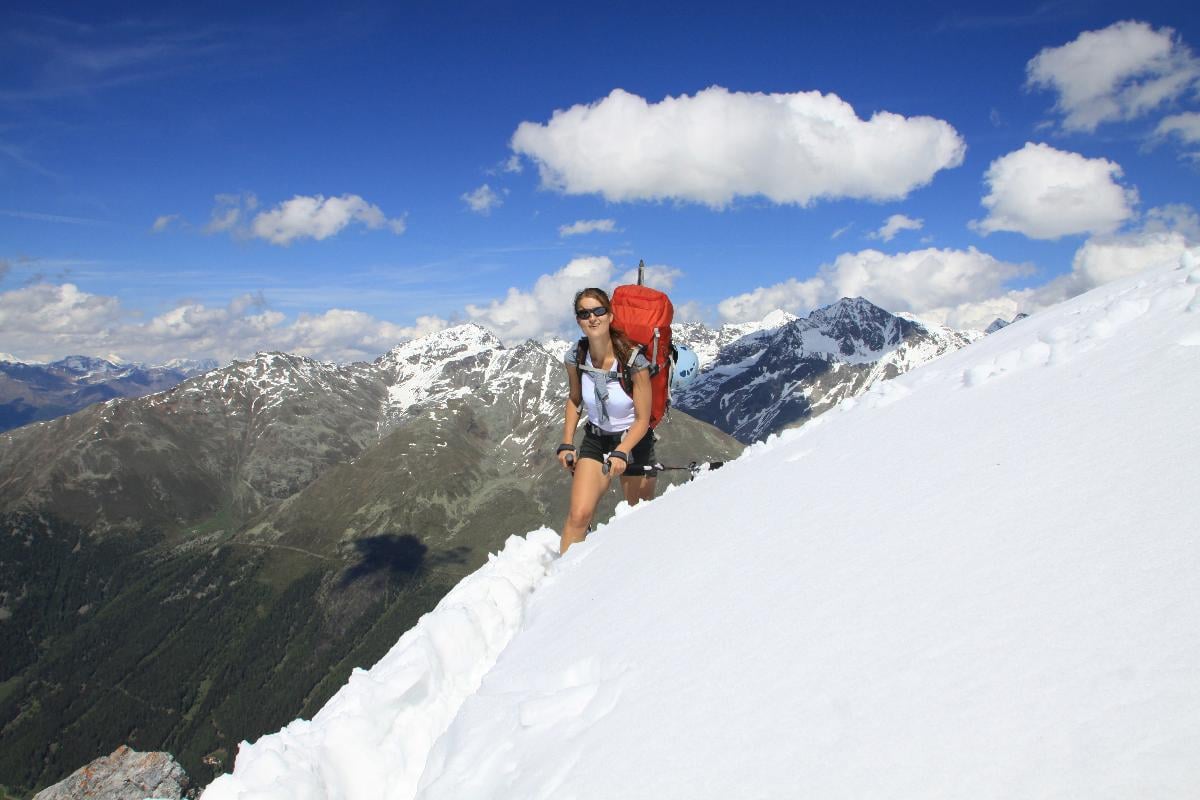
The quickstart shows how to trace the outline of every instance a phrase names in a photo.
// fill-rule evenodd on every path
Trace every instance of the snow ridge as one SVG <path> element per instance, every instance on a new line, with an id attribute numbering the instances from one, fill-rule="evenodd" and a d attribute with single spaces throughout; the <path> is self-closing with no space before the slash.
<path id="1" fill-rule="evenodd" d="M 502 551 L 481 568 L 464 579 L 409 631 L 370 671 L 356 669 L 347 684 L 309 721 L 295 720 L 276 734 L 240 746 L 234 771 L 215 780 L 202 795 L 203 800 L 353 798 L 412 798 L 432 745 L 450 723 L 464 699 L 472 694 L 521 624 L 527 600 L 557 555 L 558 535 L 546 528 L 521 537 L 510 537 Z"/>

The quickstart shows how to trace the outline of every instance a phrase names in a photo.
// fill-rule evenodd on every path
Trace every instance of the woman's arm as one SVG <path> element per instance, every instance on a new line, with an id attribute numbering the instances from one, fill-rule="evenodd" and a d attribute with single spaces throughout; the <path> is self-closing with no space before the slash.
<path id="1" fill-rule="evenodd" d="M 564 416 L 564 427 L 562 444 L 573 444 L 574 437 L 580 416 L 580 407 L 582 403 L 582 392 L 580 372 L 572 363 L 566 366 L 568 375 L 569 391 Z M 567 462 L 568 452 L 559 452 L 558 457 L 564 467 L 569 469 Z"/>

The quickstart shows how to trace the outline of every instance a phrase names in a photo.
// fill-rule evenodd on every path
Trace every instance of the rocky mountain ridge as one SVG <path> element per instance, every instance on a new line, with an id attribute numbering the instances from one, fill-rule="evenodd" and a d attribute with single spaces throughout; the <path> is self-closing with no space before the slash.
<path id="1" fill-rule="evenodd" d="M 844 298 L 835 304 L 815 310 L 807 318 L 775 319 L 783 324 L 772 326 L 763 325 L 721 347 L 715 359 L 704 365 L 700 377 L 676 396 L 676 407 L 715 425 L 746 444 L 810 418 L 867 389 L 877 381 L 891 378 L 975 340 L 981 335 L 925 324 L 893 315 L 862 298 Z M 689 328 L 679 339 L 690 345 L 685 336 L 696 336 Z"/>

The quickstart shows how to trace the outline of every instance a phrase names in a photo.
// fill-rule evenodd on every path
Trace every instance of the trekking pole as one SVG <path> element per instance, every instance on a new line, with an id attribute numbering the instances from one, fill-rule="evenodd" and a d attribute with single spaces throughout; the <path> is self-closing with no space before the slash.
<path id="1" fill-rule="evenodd" d="M 692 462 L 686 466 L 670 466 L 658 464 L 631 467 L 624 471 L 626 475 L 635 474 L 650 475 L 665 471 L 681 471 L 685 470 L 691 472 L 693 476 L 698 474 L 706 468 L 710 471 L 720 468 L 726 462 L 720 461 L 702 463 Z"/>
<path id="2" fill-rule="evenodd" d="M 638 286 L 644 285 L 644 273 L 645 267 L 644 260 L 639 259 L 638 275 L 637 284 Z"/>

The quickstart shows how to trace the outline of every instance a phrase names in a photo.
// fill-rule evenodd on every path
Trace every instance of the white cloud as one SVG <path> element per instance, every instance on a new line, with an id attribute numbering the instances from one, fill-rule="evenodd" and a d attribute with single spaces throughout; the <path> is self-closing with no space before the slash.
<path id="1" fill-rule="evenodd" d="M 910 218 L 902 214 L 893 214 L 887 219 L 882 227 L 876 231 L 868 234 L 870 238 L 891 241 L 901 230 L 919 230 L 923 228 L 923 220 Z"/>
<path id="2" fill-rule="evenodd" d="M 20 351 L 17 341 L 25 337 L 32 338 L 71 335 L 84 339 L 102 334 L 118 322 L 122 314 L 119 301 L 115 298 L 90 294 L 69 283 L 59 285 L 43 283 L 0 293 L 0 333 L 4 334 L 7 349 Z"/>
<path id="3" fill-rule="evenodd" d="M 244 231 L 240 234 L 238 232 L 243 223 L 258 206 L 258 200 L 254 193 L 247 192 L 239 194 L 217 194 L 214 199 L 215 204 L 210 217 L 210 223 L 204 228 L 205 233 L 214 234 L 228 231 L 237 235 L 247 235 Z"/>
<path id="4" fill-rule="evenodd" d="M 212 357 L 222 360 L 252 355 L 256 351 L 281 350 L 326 360 L 349 361 L 370 358 L 404 340 L 443 328 L 448 323 L 436 317 L 420 317 L 413 326 L 400 326 L 354 310 L 332 309 L 320 314 L 302 314 L 290 323 L 282 313 L 264 307 L 260 297 L 243 294 L 222 308 L 195 303 L 183 304 L 143 322 L 121 308 L 118 298 L 85 293 L 72 284 L 39 284 L 0 294 L 0 332 L 7 347 L 29 360 L 53 360 L 69 354 L 104 356 L 115 351 L 132 360 L 159 363 L 175 357 Z"/>
<path id="5" fill-rule="evenodd" d="M 1031 271 L 1029 267 L 1001 261 L 974 248 L 959 250 L 930 248 L 891 255 L 872 249 L 840 255 L 833 263 L 822 266 L 817 276 L 804 281 L 793 279 L 722 300 L 717 309 L 724 322 L 738 322 L 758 319 L 778 308 L 800 315 L 844 297 L 861 296 L 890 311 L 918 313 L 927 309 L 972 301 L 1000 293 L 1005 282 Z"/>
<path id="6" fill-rule="evenodd" d="M 989 210 L 986 219 L 972 223 L 972 227 L 984 234 L 1000 231 L 1012 231 L 1037 239 L 1056 239 L 1065 235 L 1084 233 L 1110 233 L 1133 216 L 1137 197 L 1136 189 L 1122 187 L 1115 180 L 1123 175 L 1120 165 L 1102 158 L 1090 159 L 1076 153 L 1061 151 L 1044 144 L 1026 143 L 1024 147 L 993 161 L 984 177 L 990 190 L 981 203 Z"/>
<path id="7" fill-rule="evenodd" d="M 510 345 L 532 338 L 539 339 L 557 336 L 573 337 L 579 335 L 571 309 L 574 295 L 585 287 L 599 287 L 610 293 L 616 285 L 637 283 L 637 267 L 614 277 L 615 266 L 609 257 L 576 257 L 558 271 L 538 277 L 531 290 L 524 291 L 515 287 L 509 288 L 505 296 L 486 305 L 467 305 L 466 312 L 469 318 L 493 331 L 501 340 Z M 676 268 L 664 265 L 648 265 L 645 269 L 645 284 L 661 291 L 670 291 L 683 272 Z"/>
<path id="8" fill-rule="evenodd" d="M 519 173 L 523 172 L 523 164 L 519 156 L 513 153 L 503 164 L 503 171 L 507 173 Z"/>
<path id="9" fill-rule="evenodd" d="M 287 246 L 299 239 L 323 240 L 337 234 L 354 222 L 370 229 L 386 229 L 398 235 L 404 233 L 407 224 L 403 217 L 388 219 L 381 209 L 357 195 L 347 194 L 335 197 L 297 195 L 269 210 L 255 214 L 260 202 L 254 193 L 216 195 L 210 221 L 203 231 L 210 234 L 228 232 L 236 238 L 259 238 L 276 245 Z M 157 231 L 159 222 L 154 224 Z"/>
<path id="10" fill-rule="evenodd" d="M 688 301 L 674 305 L 674 312 L 673 319 L 674 323 L 679 324 L 691 322 L 706 322 L 709 316 L 706 309 L 699 303 L 695 301 Z"/>
<path id="11" fill-rule="evenodd" d="M 1018 312 L 1032 313 L 1111 281 L 1130 276 L 1151 268 L 1179 262 L 1185 251 L 1200 246 L 1200 219 L 1193 208 L 1181 204 L 1152 209 L 1147 213 L 1145 223 L 1138 229 L 1115 235 L 1090 237 L 1075 253 L 1071 272 L 1051 280 L 1039 287 L 1010 291 L 961 303 L 921 310 L 921 317 L 959 328 L 984 328 L 997 317 L 1010 321 Z"/>
<path id="12" fill-rule="evenodd" d="M 1200 112 L 1186 112 L 1165 117 L 1159 123 L 1155 131 L 1155 138 L 1164 139 L 1173 136 L 1186 145 L 1193 145 L 1200 144 Z M 1200 160 L 1200 152 L 1193 152 L 1185 155 L 1191 160 Z"/>
<path id="13" fill-rule="evenodd" d="M 835 240 L 839 238 L 846 233 L 853 227 L 854 223 L 850 223 L 837 229 L 831 234 L 830 239 Z"/>
<path id="14" fill-rule="evenodd" d="M 1063 115 L 1062 128 L 1073 131 L 1093 131 L 1103 122 L 1135 119 L 1200 87 L 1200 63 L 1172 28 L 1153 29 L 1148 23 L 1128 20 L 1115 23 L 1101 30 L 1085 32 L 1066 45 L 1044 49 L 1027 63 L 1027 87 L 1054 90 L 1058 95 L 1054 109 Z"/>
<path id="15" fill-rule="evenodd" d="M 253 235 L 275 244 L 287 246 L 297 239 L 307 238 L 322 240 L 334 236 L 354 221 L 370 229 L 386 228 L 396 234 L 402 234 L 407 226 L 403 218 L 388 219 L 379 207 L 371 204 L 358 195 L 346 194 L 339 197 L 309 196 L 298 195 L 269 211 L 260 213 L 254 218 L 251 228 Z"/>
<path id="16" fill-rule="evenodd" d="M 535 282 L 531 291 L 522 291 L 514 287 L 510 288 L 503 299 L 491 301 L 487 306 L 467 305 L 466 312 L 472 320 L 489 328 L 501 339 L 510 344 L 530 338 L 542 338 L 561 334 L 569 330 L 572 323 L 572 303 L 575 293 L 583 288 L 593 286 L 607 289 L 611 282 L 614 266 L 608 257 L 581 257 L 574 259 L 554 273 L 540 276 Z"/>
<path id="17" fill-rule="evenodd" d="M 984 330 L 995 320 L 1000 319 L 1010 323 L 1019 313 L 1031 313 L 1041 307 L 1033 302 L 1034 290 L 1027 289 L 1011 291 L 999 296 L 960 304 L 950 307 L 930 308 L 914 315 L 921 320 L 947 326 L 960 330 Z"/>
<path id="18" fill-rule="evenodd" d="M 503 201 L 500 195 L 493 190 L 485 183 L 473 191 L 462 194 L 461 198 L 473 212 L 486 216 L 490 214 L 492 210 L 502 205 Z"/>
<path id="19" fill-rule="evenodd" d="M 676 280 L 684 275 L 682 270 L 664 265 L 646 265 L 644 272 L 644 281 L 645 285 L 663 292 L 668 292 L 673 288 Z M 638 277 L 638 269 L 635 267 L 618 277 L 614 285 L 636 284 Z"/>
<path id="20" fill-rule="evenodd" d="M 932 306 L 954 304 L 996 293 L 1008 280 L 1032 272 L 1031 267 L 1002 261 L 973 247 L 963 250 L 930 248 L 890 255 L 872 249 L 840 255 L 833 264 L 821 270 L 820 276 L 828 285 L 826 296 L 830 302 L 842 297 L 862 296 L 889 310 L 914 311 Z"/>
<path id="21" fill-rule="evenodd" d="M 860 119 L 852 107 L 835 95 L 816 92 L 777 94 L 734 92 L 715 86 L 691 96 L 668 97 L 655 104 L 618 88 L 601 101 L 555 112 L 548 123 L 522 122 L 510 142 L 514 152 L 536 160 L 543 185 L 568 194 L 599 194 L 611 201 L 675 199 L 723 208 L 740 196 L 763 196 L 775 202 L 805 205 L 822 198 L 897 199 L 930 182 L 937 171 L 961 165 L 966 147 L 962 139 L 949 123 L 929 117 L 909 117 L 878 111 L 868 120 Z"/>
<path id="22" fill-rule="evenodd" d="M 610 233 L 615 231 L 615 220 L 611 219 L 597 219 L 595 220 L 579 220 L 569 225 L 564 225 L 559 227 L 559 236 L 562 237 L 585 234 L 596 232 Z"/>
<path id="23" fill-rule="evenodd" d="M 1086 241 L 1075 254 L 1072 265 L 1073 293 L 1085 291 L 1108 282 L 1132 275 L 1152 267 L 1177 262 L 1185 249 L 1196 242 L 1177 230 L 1145 230 L 1120 236 L 1097 237 Z"/>
<path id="24" fill-rule="evenodd" d="M 155 220 L 152 226 L 152 232 L 157 233 L 165 231 L 174 223 L 180 220 L 180 214 L 160 215 Z"/>
<path id="25" fill-rule="evenodd" d="M 821 278 L 813 278 L 803 281 L 790 278 L 785 281 L 768 287 L 759 287 L 747 292 L 720 301 L 716 308 L 723 322 L 740 322 L 757 320 L 776 309 L 781 309 L 798 314 L 805 313 L 821 304 L 827 288 L 826 284 Z"/>

